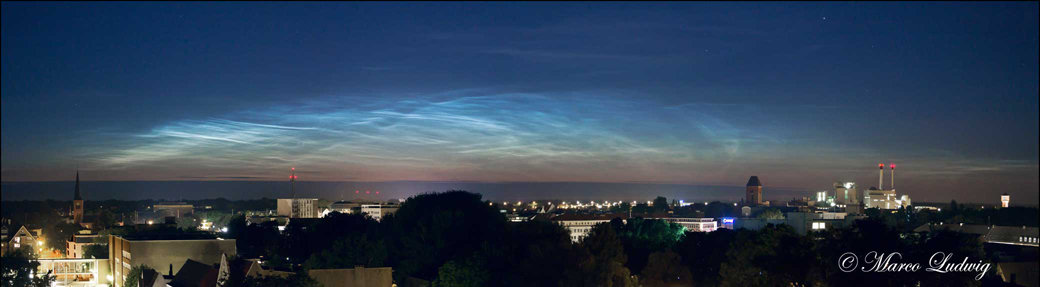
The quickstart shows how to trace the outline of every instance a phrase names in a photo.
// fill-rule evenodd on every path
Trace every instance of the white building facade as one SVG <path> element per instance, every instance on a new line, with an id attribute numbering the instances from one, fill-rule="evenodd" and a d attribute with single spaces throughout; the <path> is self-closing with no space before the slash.
<path id="1" fill-rule="evenodd" d="M 718 222 L 713 218 L 651 218 L 653 219 L 662 220 L 667 222 L 672 223 L 678 224 L 684 227 L 687 231 L 694 232 L 712 232 L 718 229 Z"/>
<path id="2" fill-rule="evenodd" d="M 291 218 L 318 218 L 320 214 L 317 204 L 318 199 L 308 198 L 287 198 L 285 199 L 277 199 L 277 216 L 285 216 Z"/>

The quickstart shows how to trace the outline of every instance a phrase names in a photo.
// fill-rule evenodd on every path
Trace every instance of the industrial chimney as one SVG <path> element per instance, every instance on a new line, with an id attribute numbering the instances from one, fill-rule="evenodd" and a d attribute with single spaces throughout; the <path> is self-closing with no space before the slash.
<path id="1" fill-rule="evenodd" d="M 894 171 L 896 167 L 896 165 L 894 164 L 890 164 L 890 168 L 891 172 L 890 177 L 891 175 L 891 190 L 895 191 L 894 182 Z"/>
<path id="2" fill-rule="evenodd" d="M 883 163 L 879 163 L 879 181 L 878 190 L 884 190 L 883 187 L 883 173 L 884 165 Z"/>

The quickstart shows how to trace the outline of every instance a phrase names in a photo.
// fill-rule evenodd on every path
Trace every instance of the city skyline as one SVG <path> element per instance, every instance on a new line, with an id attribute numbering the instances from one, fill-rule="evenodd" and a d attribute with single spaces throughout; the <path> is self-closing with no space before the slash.
<path id="1" fill-rule="evenodd" d="M 84 181 L 288 181 L 289 169 L 295 167 L 301 181 L 499 183 L 591 183 L 644 184 L 637 195 L 653 196 L 654 185 L 733 186 L 738 199 L 749 176 L 761 176 L 768 199 L 772 188 L 813 191 L 827 189 L 835 181 L 856 181 L 863 191 L 875 184 L 877 163 L 900 165 L 899 190 L 920 201 L 997 203 L 1001 193 L 1011 193 L 1015 202 L 1036 202 L 1040 197 L 1038 157 L 1038 20 L 1036 3 L 805 3 L 794 5 L 779 3 L 558 3 L 551 6 L 531 3 L 313 3 L 304 5 L 280 3 L 63 3 L 59 5 L 3 2 L 2 171 L 6 201 L 12 183 L 70 180 L 76 170 L 83 171 Z M 583 186 L 573 196 L 595 196 L 597 189 Z M 246 193 L 245 183 L 227 193 Z"/>

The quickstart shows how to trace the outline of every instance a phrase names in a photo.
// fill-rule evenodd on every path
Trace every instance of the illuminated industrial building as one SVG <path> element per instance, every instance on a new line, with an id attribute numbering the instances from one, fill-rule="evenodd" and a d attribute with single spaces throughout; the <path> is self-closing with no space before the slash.
<path id="1" fill-rule="evenodd" d="M 884 164 L 879 164 L 879 185 L 868 190 L 864 196 L 863 202 L 866 208 L 893 209 L 910 206 L 911 202 L 909 195 L 898 196 L 894 187 L 894 176 L 895 164 L 890 165 L 892 189 L 887 190 L 883 189 Z"/>
<path id="2" fill-rule="evenodd" d="M 855 182 L 834 182 L 835 198 L 835 203 L 839 205 L 855 205 L 860 203 L 860 199 Z"/>

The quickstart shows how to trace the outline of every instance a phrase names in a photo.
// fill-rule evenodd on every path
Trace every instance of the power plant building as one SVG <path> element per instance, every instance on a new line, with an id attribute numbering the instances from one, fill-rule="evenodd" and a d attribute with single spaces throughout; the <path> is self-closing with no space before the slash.
<path id="1" fill-rule="evenodd" d="M 873 187 L 867 191 L 863 198 L 863 202 L 866 208 L 893 209 L 897 209 L 901 207 L 906 207 L 911 205 L 911 198 L 907 195 L 898 196 L 894 187 L 894 176 L 895 164 L 890 165 L 892 189 L 887 190 L 883 189 L 884 164 L 879 164 L 879 183 L 878 187 Z"/>

